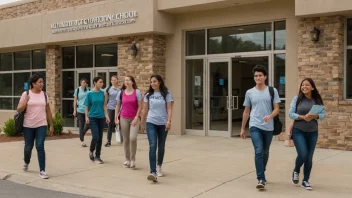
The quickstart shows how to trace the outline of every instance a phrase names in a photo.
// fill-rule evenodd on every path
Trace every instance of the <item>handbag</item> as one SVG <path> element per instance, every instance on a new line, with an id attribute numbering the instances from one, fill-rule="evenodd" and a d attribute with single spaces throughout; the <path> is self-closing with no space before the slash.
<path id="1" fill-rule="evenodd" d="M 119 128 L 119 127 L 117 124 L 115 128 L 116 142 L 121 143 L 122 143 L 121 138 L 121 134 Z"/>

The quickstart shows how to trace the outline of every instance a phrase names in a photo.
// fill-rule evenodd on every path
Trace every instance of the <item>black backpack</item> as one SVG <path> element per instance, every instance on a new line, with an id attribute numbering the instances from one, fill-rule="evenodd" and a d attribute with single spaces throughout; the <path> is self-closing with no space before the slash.
<path id="1" fill-rule="evenodd" d="M 26 113 L 26 109 L 22 112 L 16 112 L 14 116 L 15 125 L 16 135 L 21 135 L 23 134 L 23 130 L 24 114 Z M 47 96 L 45 91 L 42 92 L 44 92 L 45 100 L 46 105 L 47 103 Z M 26 91 L 28 97 L 29 94 L 29 90 Z"/>
<path id="2" fill-rule="evenodd" d="M 279 114 L 277 115 L 273 118 L 274 126 L 273 136 L 274 134 L 275 136 L 281 134 L 283 126 L 283 125 L 279 118 Z M 274 106 L 273 102 L 274 98 L 274 91 L 273 87 L 269 86 L 269 92 L 271 96 L 271 100 L 272 110 L 274 110 Z"/>

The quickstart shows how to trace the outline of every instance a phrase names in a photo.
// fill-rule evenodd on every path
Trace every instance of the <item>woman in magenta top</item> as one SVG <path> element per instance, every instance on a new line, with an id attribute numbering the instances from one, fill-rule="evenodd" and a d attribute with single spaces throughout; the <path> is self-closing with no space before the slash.
<path id="1" fill-rule="evenodd" d="M 141 110 L 142 102 L 142 95 L 140 91 L 137 87 L 135 80 L 132 76 L 126 76 L 122 87 L 122 91 L 118 94 L 116 99 L 117 103 L 115 113 L 115 121 L 116 125 L 121 124 L 121 130 L 122 134 L 125 153 L 125 158 L 124 167 L 134 169 L 136 165 L 135 162 L 135 158 L 137 147 L 137 137 L 139 129 L 140 123 L 139 115 Z M 120 120 L 119 117 L 119 113 L 120 115 Z"/>
<path id="2" fill-rule="evenodd" d="M 31 87 L 30 91 L 25 91 L 22 95 L 19 102 L 17 109 L 18 112 L 25 112 L 24 116 L 23 131 L 25 143 L 24 152 L 24 163 L 23 170 L 28 172 L 28 167 L 30 162 L 33 146 L 35 141 L 40 171 L 39 177 L 46 179 L 49 177 L 45 170 L 45 157 L 44 142 L 46 137 L 47 129 L 47 123 L 49 120 L 50 126 L 50 135 L 52 135 L 54 131 L 52 116 L 48 100 L 47 94 L 42 90 L 44 85 L 44 81 L 42 76 L 38 74 L 33 74 L 29 79 L 29 83 Z"/>

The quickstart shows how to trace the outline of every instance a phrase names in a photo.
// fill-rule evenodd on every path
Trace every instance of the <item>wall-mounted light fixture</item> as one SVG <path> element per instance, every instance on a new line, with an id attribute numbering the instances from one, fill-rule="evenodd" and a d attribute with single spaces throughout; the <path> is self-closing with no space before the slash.
<path id="1" fill-rule="evenodd" d="M 314 28 L 310 33 L 311 33 L 311 39 L 314 43 L 315 42 L 319 41 L 320 30 L 315 27 Z"/>
<path id="2" fill-rule="evenodd" d="M 137 56 L 138 50 L 136 45 L 135 42 L 133 42 L 131 47 L 130 50 L 130 54 L 135 57 Z"/>

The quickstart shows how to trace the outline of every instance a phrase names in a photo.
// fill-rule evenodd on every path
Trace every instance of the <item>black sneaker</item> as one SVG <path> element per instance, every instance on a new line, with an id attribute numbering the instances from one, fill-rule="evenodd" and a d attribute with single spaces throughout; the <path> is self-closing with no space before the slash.
<path id="1" fill-rule="evenodd" d="M 89 153 L 89 156 L 90 160 L 94 162 L 94 155 Z"/>
<path id="2" fill-rule="evenodd" d="M 295 172 L 293 172 L 292 175 L 292 183 L 294 184 L 298 184 L 299 182 L 299 173 Z"/>
<path id="3" fill-rule="evenodd" d="M 147 179 L 150 181 L 157 182 L 157 177 L 156 173 L 150 173 L 152 174 L 148 175 Z"/>
<path id="4" fill-rule="evenodd" d="M 265 181 L 261 180 L 260 179 L 256 187 L 257 189 L 261 190 L 265 189 L 265 184 L 266 186 Z"/>
<path id="5" fill-rule="evenodd" d="M 96 157 L 94 161 L 95 163 L 102 164 L 104 163 L 100 158 Z"/>
<path id="6" fill-rule="evenodd" d="M 109 143 L 108 141 L 105 145 L 105 147 L 110 147 L 111 145 L 110 141 Z"/>
<path id="7" fill-rule="evenodd" d="M 303 180 L 301 187 L 305 188 L 307 190 L 312 190 L 312 188 L 309 183 L 310 182 L 304 181 Z"/>

